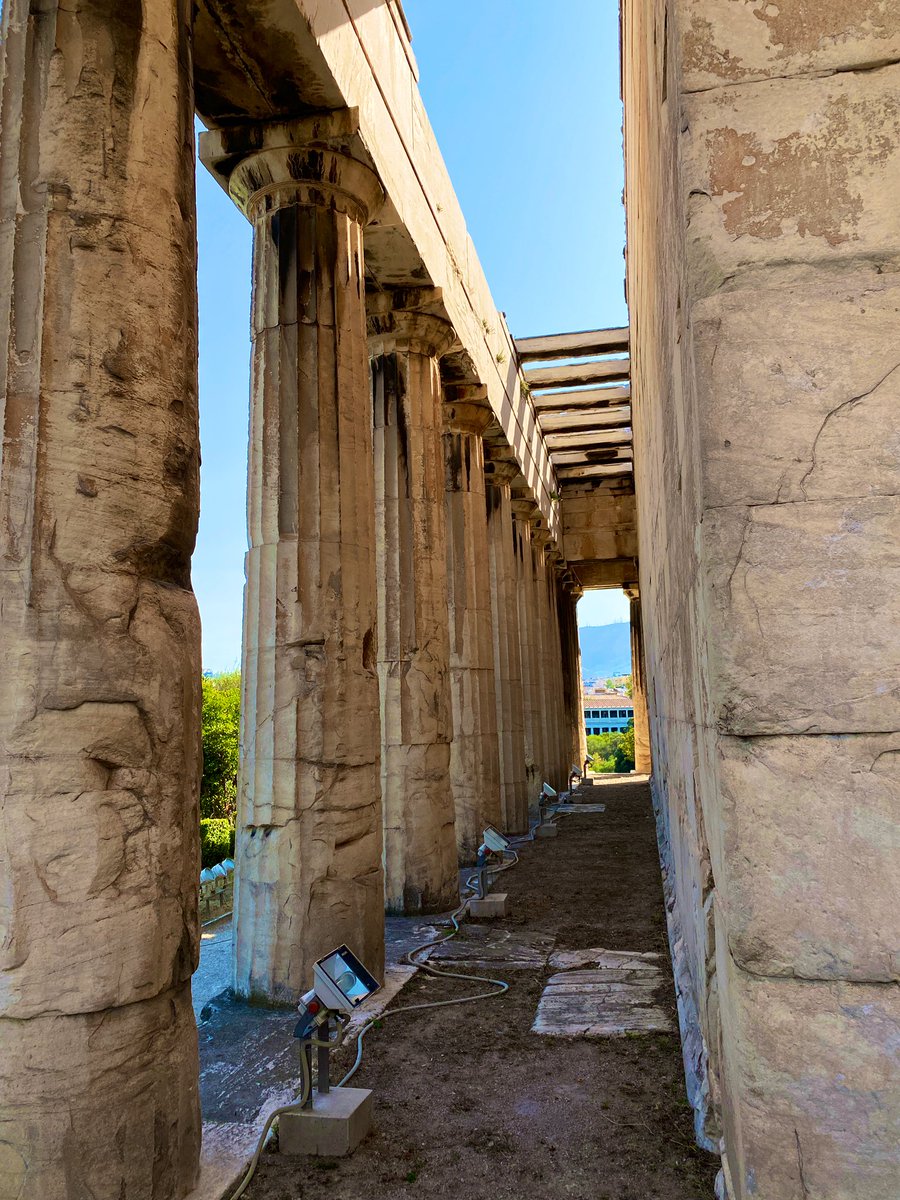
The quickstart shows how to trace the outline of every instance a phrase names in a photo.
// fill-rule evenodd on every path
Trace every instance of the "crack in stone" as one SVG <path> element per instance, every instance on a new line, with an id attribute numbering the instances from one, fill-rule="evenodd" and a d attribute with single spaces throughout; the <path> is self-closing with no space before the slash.
<path id="1" fill-rule="evenodd" d="M 774 75 L 761 75 L 755 78 L 747 78 L 729 81 L 721 80 L 706 86 L 691 88 L 681 87 L 682 96 L 698 95 L 714 91 L 756 86 L 781 81 L 803 81 L 825 79 L 839 75 L 847 74 L 868 73 L 900 64 L 899 58 L 885 58 L 855 65 L 785 73 Z"/>
<path id="2" fill-rule="evenodd" d="M 794 1130 L 796 1144 L 798 1165 L 800 1181 L 804 1198 L 809 1197 L 810 1193 L 805 1178 L 804 1163 L 801 1145 L 798 1131 L 796 1126 Z"/>
<path id="3" fill-rule="evenodd" d="M 844 410 L 869 397 L 883 385 L 900 367 L 900 362 L 889 369 L 886 374 L 867 390 L 840 403 L 825 416 L 815 437 L 811 449 L 811 465 L 799 482 L 799 487 L 804 499 L 808 499 L 806 483 L 818 466 L 817 451 L 819 441 L 832 418 Z"/>

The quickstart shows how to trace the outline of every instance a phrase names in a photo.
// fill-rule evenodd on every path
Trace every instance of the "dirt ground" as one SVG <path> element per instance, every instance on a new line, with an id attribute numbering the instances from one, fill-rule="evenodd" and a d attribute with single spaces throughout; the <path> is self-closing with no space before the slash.
<path id="1" fill-rule="evenodd" d="M 718 1161 L 694 1145 L 677 1035 L 642 1035 L 602 1041 L 552 1039 L 529 1032 L 543 985 L 551 969 L 494 971 L 510 983 L 510 991 L 498 999 L 395 1018 L 368 1035 L 363 1065 L 352 1083 L 374 1089 L 376 1129 L 350 1159 L 291 1158 L 267 1151 L 247 1195 L 252 1200 L 434 1200 L 439 1197 L 466 1200 L 705 1200 L 712 1197 Z M 560 817 L 559 837 L 526 845 L 519 866 L 502 876 L 513 909 L 507 927 L 554 938 L 554 950 L 596 948 L 663 952 L 668 967 L 663 901 L 648 787 L 642 783 L 591 788 L 590 800 L 607 803 L 606 813 Z M 416 977 L 391 1006 L 448 997 L 473 986 Z M 664 1002 L 675 1013 L 670 977 Z"/>

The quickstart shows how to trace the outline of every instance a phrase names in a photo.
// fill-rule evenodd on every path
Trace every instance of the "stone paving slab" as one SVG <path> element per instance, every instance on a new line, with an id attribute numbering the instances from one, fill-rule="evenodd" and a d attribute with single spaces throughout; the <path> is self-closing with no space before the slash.
<path id="1" fill-rule="evenodd" d="M 624 1036 L 631 1033 L 672 1032 L 675 1027 L 670 1016 L 656 1001 L 658 991 L 667 983 L 660 968 L 658 955 L 597 949 L 593 950 L 563 952 L 550 958 L 551 965 L 563 965 L 569 968 L 556 973 L 548 980 L 540 1000 L 532 1030 L 544 1036 L 600 1038 Z M 587 963 L 595 964 L 590 969 L 577 969 Z"/>
<path id="2" fill-rule="evenodd" d="M 644 969 L 658 965 L 662 956 L 654 952 L 633 952 L 611 951 L 599 948 L 593 949 L 569 950 L 555 952 L 550 956 L 549 967 L 559 970 L 567 970 L 587 966 L 592 966 L 608 969 Z"/>
<path id="3" fill-rule="evenodd" d="M 544 970 L 555 940 L 551 937 L 532 933 L 520 928 L 511 929 L 486 926 L 470 925 L 464 927 L 461 934 L 437 947 L 430 953 L 429 958 L 437 962 L 445 962 L 449 965 L 493 967 L 501 966 L 505 969 L 521 969 Z"/>
<path id="4" fill-rule="evenodd" d="M 582 814 L 601 813 L 606 811 L 606 804 L 580 803 L 564 803 L 556 806 L 553 811 L 556 813 L 575 813 Z"/>

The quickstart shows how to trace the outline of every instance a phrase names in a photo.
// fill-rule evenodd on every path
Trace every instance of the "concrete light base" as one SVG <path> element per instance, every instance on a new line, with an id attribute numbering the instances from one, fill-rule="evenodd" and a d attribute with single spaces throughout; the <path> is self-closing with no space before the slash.
<path id="1" fill-rule="evenodd" d="M 545 823 L 546 824 L 539 825 L 536 830 L 536 838 L 547 838 L 556 837 L 558 832 L 558 828 L 555 824 Z"/>
<path id="2" fill-rule="evenodd" d="M 469 913 L 473 918 L 484 919 L 502 918 L 508 916 L 508 893 L 494 893 L 482 898 L 477 898 L 470 901 L 469 906 Z"/>
<path id="3" fill-rule="evenodd" d="M 312 1155 L 324 1157 L 340 1157 L 352 1154 L 372 1128 L 372 1094 L 370 1090 L 344 1087 L 335 1089 L 325 1094 L 313 1093 L 313 1107 L 298 1112 L 283 1114 L 279 1120 L 279 1148 L 281 1153 L 292 1155 Z"/>

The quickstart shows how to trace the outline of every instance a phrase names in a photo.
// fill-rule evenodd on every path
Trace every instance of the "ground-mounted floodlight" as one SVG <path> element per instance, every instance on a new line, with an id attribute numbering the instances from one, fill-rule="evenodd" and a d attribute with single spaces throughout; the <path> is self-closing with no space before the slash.
<path id="1" fill-rule="evenodd" d="M 558 796 L 557 792 L 550 784 L 545 781 L 542 786 L 541 793 L 539 799 L 539 808 L 541 823 L 544 822 L 548 808 Z"/>
<path id="2" fill-rule="evenodd" d="M 482 844 L 479 848 L 476 861 L 476 895 L 467 902 L 470 916 L 483 919 L 501 918 L 508 915 L 508 897 L 506 893 L 498 893 L 488 894 L 492 880 L 491 873 L 494 859 L 499 857 L 501 861 L 505 852 L 510 849 L 511 843 L 499 830 L 489 825 L 483 832 Z"/>
<path id="3" fill-rule="evenodd" d="M 316 1094 L 320 1096 L 330 1093 L 330 1053 L 341 1044 L 343 1032 L 351 1013 L 364 1001 L 380 989 L 379 983 L 345 944 L 315 962 L 313 969 L 313 988 L 302 996 L 298 1009 L 300 1017 L 293 1035 L 300 1040 L 300 1053 L 304 1056 L 309 1079 L 311 1080 L 311 1054 L 314 1046 L 317 1050 Z M 315 1108 L 311 1085 L 305 1108 Z"/>
<path id="4" fill-rule="evenodd" d="M 476 862 L 476 883 L 477 891 L 476 898 L 481 901 L 486 897 L 489 884 L 488 876 L 491 855 L 501 854 L 511 846 L 509 840 L 493 826 L 489 826 L 484 830 L 482 843 L 478 851 Z"/>
<path id="5" fill-rule="evenodd" d="M 583 781 L 584 775 L 582 770 L 576 764 L 572 764 L 569 773 L 569 790 L 574 791 L 577 786 Z"/>
<path id="6" fill-rule="evenodd" d="M 558 798 L 558 793 L 550 784 L 544 781 L 538 800 L 539 812 L 539 821 L 533 836 L 542 838 L 553 837 L 557 832 L 557 825 L 551 821 L 547 820 L 548 812 L 551 806 Z"/>

